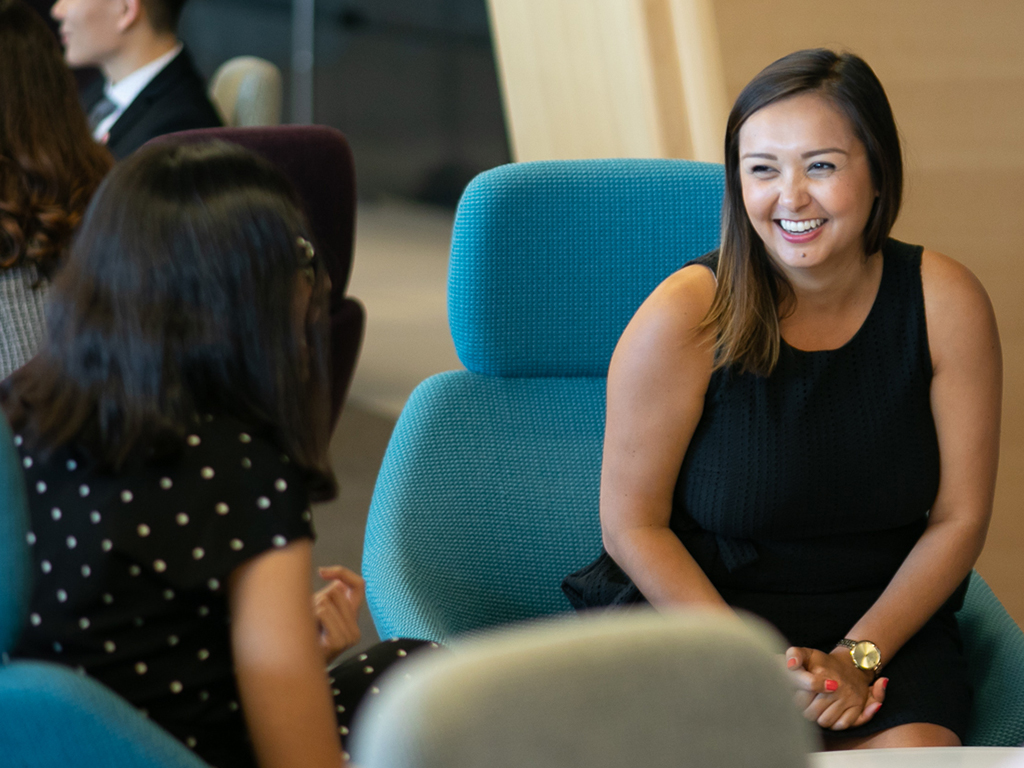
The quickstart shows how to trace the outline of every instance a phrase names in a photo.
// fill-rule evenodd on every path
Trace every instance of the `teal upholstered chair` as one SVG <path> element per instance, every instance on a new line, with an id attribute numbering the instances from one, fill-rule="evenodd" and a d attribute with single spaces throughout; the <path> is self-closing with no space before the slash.
<path id="1" fill-rule="evenodd" d="M 449 318 L 456 349 L 467 370 L 441 374 L 425 381 L 413 393 L 395 428 L 375 489 L 366 535 L 363 569 L 370 608 L 381 636 L 413 636 L 444 642 L 491 626 L 571 610 L 559 587 L 562 576 L 590 562 L 599 552 L 598 494 L 607 365 L 618 338 L 637 307 L 664 277 L 717 245 L 723 180 L 720 166 L 669 160 L 599 160 L 527 163 L 501 167 L 476 177 L 462 197 L 454 226 L 449 281 Z M 976 573 L 960 617 L 978 694 L 969 743 L 1013 746 L 1024 742 L 1024 637 Z"/>
<path id="2" fill-rule="evenodd" d="M 503 166 L 478 176 L 464 192 L 455 220 L 449 276 L 449 319 L 457 352 L 468 370 L 441 374 L 422 383 L 411 396 L 394 431 L 375 489 L 366 535 L 363 570 L 368 579 L 367 600 L 380 634 L 444 640 L 488 626 L 571 610 L 558 586 L 562 577 L 595 557 L 600 547 L 597 507 L 607 365 L 618 337 L 640 303 L 666 275 L 716 246 L 723 180 L 719 165 L 663 160 L 602 160 L 582 162 L 542 162 Z"/>
<path id="3" fill-rule="evenodd" d="M 7 421 L 0 415 L 0 594 L 0 652 L 4 653 L 0 673 L 0 764 L 7 768 L 200 768 L 207 766 L 183 745 L 147 719 L 115 693 L 100 684 L 65 667 L 52 664 L 9 660 L 7 654 L 14 645 L 26 615 L 31 583 L 30 559 L 26 539 L 28 512 L 22 473 Z"/>

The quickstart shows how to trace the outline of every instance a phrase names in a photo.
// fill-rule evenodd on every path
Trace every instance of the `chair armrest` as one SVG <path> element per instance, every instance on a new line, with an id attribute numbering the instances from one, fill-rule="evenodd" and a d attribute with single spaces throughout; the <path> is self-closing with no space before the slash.
<path id="1" fill-rule="evenodd" d="M 977 572 L 973 572 L 962 610 L 957 614 L 974 688 L 974 700 L 971 723 L 965 741 L 968 746 L 1018 746 L 1024 742 L 1024 634 Z"/>
<path id="2" fill-rule="evenodd" d="M 15 661 L 0 667 L 0 742 L 3 746 L 2 764 L 8 768 L 200 768 L 210 767 L 163 729 L 149 720 L 122 698 L 98 682 L 58 665 L 40 662 Z"/>

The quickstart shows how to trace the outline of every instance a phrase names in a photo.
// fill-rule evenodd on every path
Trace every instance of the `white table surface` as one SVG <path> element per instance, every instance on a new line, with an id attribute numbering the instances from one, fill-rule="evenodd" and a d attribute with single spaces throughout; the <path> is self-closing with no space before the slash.
<path id="1" fill-rule="evenodd" d="M 1024 748 L 982 747 L 932 747 L 926 748 L 875 749 L 851 750 L 813 753 L 810 757 L 809 768 L 1024 768 Z"/>

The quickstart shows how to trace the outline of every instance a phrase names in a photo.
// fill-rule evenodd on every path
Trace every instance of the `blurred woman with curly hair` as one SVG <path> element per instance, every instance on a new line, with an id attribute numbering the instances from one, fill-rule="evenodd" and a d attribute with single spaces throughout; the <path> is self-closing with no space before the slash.
<path id="1" fill-rule="evenodd" d="M 43 306 L 50 278 L 59 264 L 90 197 L 113 162 L 108 152 L 92 140 L 77 98 L 73 77 L 64 63 L 57 41 L 42 19 L 21 0 L 0 0 L 0 379 L 4 378 L 33 355 L 45 328 Z"/>

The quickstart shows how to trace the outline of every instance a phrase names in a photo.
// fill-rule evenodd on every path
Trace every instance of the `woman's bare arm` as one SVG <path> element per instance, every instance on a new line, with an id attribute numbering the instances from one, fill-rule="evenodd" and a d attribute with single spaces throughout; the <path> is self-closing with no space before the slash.
<path id="1" fill-rule="evenodd" d="M 950 596 L 972 568 L 983 546 L 992 509 L 998 460 L 1002 377 L 1001 349 L 994 314 L 986 292 L 974 276 L 960 264 L 940 254 L 926 250 L 922 263 L 926 319 L 934 373 L 930 394 L 940 453 L 940 486 L 924 532 L 876 603 L 849 630 L 847 638 L 872 640 L 880 649 L 884 663 L 892 658 Z M 839 647 L 831 655 L 805 649 L 790 649 L 789 656 L 807 657 L 805 667 L 841 681 L 835 700 L 817 699 L 805 713 L 825 727 L 844 728 L 864 721 L 867 681 L 852 665 L 847 650 Z"/>
<path id="2" fill-rule="evenodd" d="M 983 546 L 992 510 L 998 460 L 1002 388 L 1002 361 L 998 332 L 991 302 L 978 280 L 964 267 L 943 254 L 925 251 L 922 263 L 926 318 L 934 373 L 931 389 L 931 404 L 938 437 L 940 456 L 940 486 L 924 533 L 878 601 L 851 630 L 850 637 L 862 636 L 878 644 L 885 658 L 890 658 L 937 610 L 974 566 Z"/>
<path id="3" fill-rule="evenodd" d="M 231 575 L 229 590 L 232 648 L 242 706 L 260 768 L 337 768 L 342 764 L 341 747 L 310 597 L 311 593 L 312 542 L 304 539 L 260 555 L 238 567 Z"/>
<path id="4" fill-rule="evenodd" d="M 606 423 L 601 483 L 600 512 L 604 547 L 654 606 L 702 604 L 726 608 L 725 602 L 669 526 L 674 489 L 685 452 L 699 420 L 713 365 L 712 335 L 697 330 L 710 305 L 715 291 L 715 276 L 703 266 L 690 266 L 677 272 L 662 283 L 642 305 L 622 335 L 612 358 L 608 374 Z"/>

